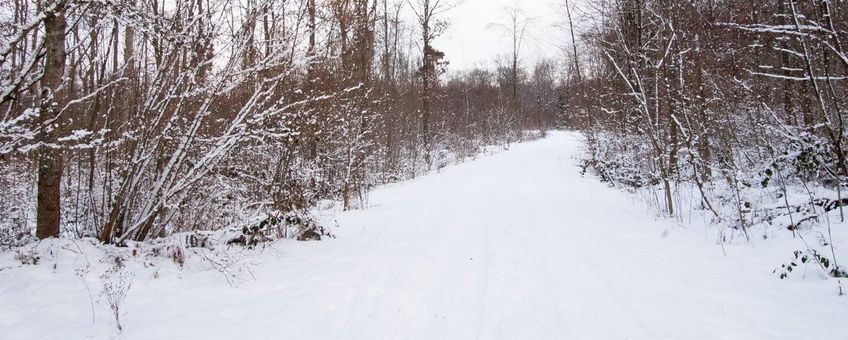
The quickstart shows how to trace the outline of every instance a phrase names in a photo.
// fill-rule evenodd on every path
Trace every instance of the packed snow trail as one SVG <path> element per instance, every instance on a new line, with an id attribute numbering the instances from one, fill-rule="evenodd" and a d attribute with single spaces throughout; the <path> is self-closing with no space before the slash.
<path id="1" fill-rule="evenodd" d="M 778 262 L 745 245 L 732 248 L 727 256 L 703 231 L 689 230 L 663 219 L 654 218 L 629 195 L 580 174 L 576 163 L 579 141 L 575 134 L 553 133 L 545 140 L 511 146 L 511 150 L 452 167 L 415 180 L 383 187 L 370 194 L 370 209 L 339 213 L 337 239 L 310 243 L 283 242 L 259 258 L 253 276 L 235 289 L 195 273 L 135 283 L 126 300 L 125 339 L 690 339 L 848 339 L 848 302 L 832 293 L 834 280 L 780 281 L 770 272 Z M 87 295 L 73 287 L 78 297 L 52 301 L 64 314 L 26 324 L 8 324 L 0 338 L 97 338 L 110 332 L 111 322 L 103 317 L 92 326 Z M 35 310 L 16 310 L 23 319 L 52 304 L 34 300 Z"/>

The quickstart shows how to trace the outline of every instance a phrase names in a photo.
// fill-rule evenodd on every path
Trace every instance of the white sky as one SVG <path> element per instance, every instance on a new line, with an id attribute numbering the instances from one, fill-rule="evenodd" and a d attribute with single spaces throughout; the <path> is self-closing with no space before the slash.
<path id="1" fill-rule="evenodd" d="M 527 36 L 519 55 L 524 66 L 531 65 L 541 57 L 561 57 L 560 47 L 570 44 L 566 29 L 554 26 L 563 23 L 565 15 L 558 0 L 458 0 L 461 4 L 444 15 L 450 22 L 450 27 L 446 33 L 434 40 L 434 47 L 446 53 L 450 71 L 459 71 L 477 65 L 493 65 L 496 57 L 510 55 L 512 50 L 511 39 L 507 37 L 503 31 L 496 27 L 489 27 L 492 23 L 503 22 L 507 20 L 504 8 L 514 6 L 522 9 L 526 16 L 532 19 L 527 31 Z"/>

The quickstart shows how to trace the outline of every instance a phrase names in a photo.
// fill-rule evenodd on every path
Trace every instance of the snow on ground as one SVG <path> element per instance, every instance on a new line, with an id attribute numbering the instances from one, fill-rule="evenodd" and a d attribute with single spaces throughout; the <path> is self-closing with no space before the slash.
<path id="1" fill-rule="evenodd" d="M 84 241 L 40 245 L 54 250 L 54 256 L 42 258 L 39 265 L 21 265 L 12 252 L 0 255 L 0 338 L 9 339 L 325 339 L 848 339 L 848 297 L 837 297 L 837 279 L 824 279 L 814 268 L 800 267 L 805 274 L 779 281 L 772 270 L 790 258 L 795 241 L 784 239 L 725 246 L 724 252 L 707 229 L 652 217 L 632 196 L 580 175 L 576 160 L 579 144 L 577 134 L 553 132 L 547 140 L 515 145 L 509 151 L 445 169 L 436 174 L 380 188 L 370 195 L 370 208 L 326 217 L 326 223 L 337 224 L 336 239 L 319 242 L 281 241 L 250 258 L 239 285 L 232 287 L 216 269 L 197 264 L 180 269 L 168 260 L 127 266 L 135 274 L 125 302 L 124 331 L 117 334 L 104 298 L 99 295 L 99 272 L 108 267 L 103 250 Z M 837 225 L 838 235 L 837 249 L 847 249 L 845 225 Z"/>

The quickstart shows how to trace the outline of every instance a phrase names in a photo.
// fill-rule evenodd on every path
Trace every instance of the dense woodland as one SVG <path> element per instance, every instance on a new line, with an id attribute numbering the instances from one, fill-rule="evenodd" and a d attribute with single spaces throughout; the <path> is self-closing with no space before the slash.
<path id="1" fill-rule="evenodd" d="M 614 184 L 634 188 L 655 187 L 657 207 L 670 216 L 678 216 L 681 188 L 692 188 L 698 197 L 698 207 L 749 239 L 748 228 L 765 219 L 751 207 L 751 189 L 774 189 L 785 204 L 765 214 L 772 218 L 784 208 L 792 231 L 825 212 L 842 208 L 847 175 L 845 116 L 848 105 L 848 3 L 837 0 L 668 1 L 664 0 L 626 0 L 560 1 L 562 57 L 533 61 L 521 55 L 529 21 L 515 8 L 497 25 L 514 51 L 491 66 L 447 73 L 450 56 L 439 51 L 439 39 L 450 26 L 444 15 L 460 3 L 447 0 L 176 0 L 35 1 L 15 0 L 0 4 L 0 91 L 3 119 L 0 125 L 0 222 L 6 247 L 28 241 L 35 227 L 37 237 L 96 237 L 107 243 L 142 241 L 175 233 L 239 227 L 248 217 L 263 213 L 279 237 L 318 238 L 325 232 L 309 216 L 309 209 L 326 200 L 338 200 L 346 210 L 363 206 L 373 186 L 414 177 L 477 154 L 488 145 L 507 145 L 558 128 L 578 129 L 585 135 L 585 168 Z M 789 187 L 801 185 L 810 193 L 807 202 L 789 202 Z"/>
<path id="2" fill-rule="evenodd" d="M 554 63 L 544 61 L 528 72 L 514 63 L 491 69 L 477 69 L 446 75 L 447 56 L 438 50 L 438 39 L 450 25 L 441 17 L 457 4 L 444 0 L 291 0 L 257 1 L 180 0 L 48 1 L 16 0 L 0 4 L 2 39 L 0 152 L 2 177 L 0 217 L 6 246 L 27 241 L 35 226 L 38 237 L 96 237 L 109 244 L 145 240 L 181 232 L 239 227 L 250 217 L 263 213 L 271 224 L 283 226 L 274 232 L 278 237 L 317 238 L 325 231 L 310 218 L 308 210 L 323 200 L 339 200 L 346 210 L 364 205 L 370 187 L 413 177 L 476 154 L 488 145 L 504 145 L 530 137 L 526 130 L 543 130 L 554 123 L 556 107 Z"/>
<path id="3" fill-rule="evenodd" d="M 819 241 L 809 243 L 803 251 L 818 259 L 825 257 L 812 244 L 831 245 L 829 212 L 837 210 L 840 221 L 844 221 L 846 166 L 846 142 L 845 119 L 848 112 L 848 2 L 831 0 L 703 1 L 604 0 L 593 3 L 594 24 L 580 34 L 584 49 L 578 55 L 567 88 L 570 122 L 585 133 L 587 156 L 583 164 L 609 182 L 632 188 L 653 187 L 656 206 L 667 216 L 679 216 L 684 195 L 697 196 L 695 208 L 702 210 L 743 238 L 768 237 L 774 230 L 787 229 L 800 238 L 814 224 L 828 225 Z M 835 277 L 846 275 L 826 258 L 818 263 Z"/>
<path id="4" fill-rule="evenodd" d="M 365 339 L 517 338 L 695 339 L 706 336 L 734 339 L 842 339 L 848 332 L 848 270 L 848 130 L 848 0 L 1 0 L 0 9 L 0 339 L 234 338 Z M 468 67 L 450 44 L 480 38 L 472 46 L 498 46 Z M 532 49 L 534 44 L 556 44 L 555 54 Z M 538 18 L 559 20 L 550 27 L 539 27 Z M 451 36 L 452 24 L 472 36 Z M 452 15 L 462 8 L 478 17 Z"/>

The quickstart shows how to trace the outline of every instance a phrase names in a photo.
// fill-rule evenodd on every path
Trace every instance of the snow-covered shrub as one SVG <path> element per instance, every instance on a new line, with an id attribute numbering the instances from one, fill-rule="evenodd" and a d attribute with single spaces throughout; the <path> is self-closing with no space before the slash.
<path id="1" fill-rule="evenodd" d="M 121 321 L 126 313 L 123 307 L 127 294 L 132 286 L 133 276 L 132 272 L 126 270 L 119 262 L 101 275 L 102 287 L 100 294 L 110 308 L 111 314 L 114 319 L 116 327 L 119 332 L 123 330 Z"/>
<path id="2" fill-rule="evenodd" d="M 634 189 L 659 184 L 659 178 L 643 160 L 649 156 L 642 146 L 631 138 L 622 138 L 606 134 L 601 134 L 602 141 L 593 141 L 586 140 L 584 144 L 585 150 L 584 157 L 579 161 L 583 175 L 590 171 L 599 177 L 601 181 L 615 185 L 620 185 L 626 188 Z"/>
<path id="3" fill-rule="evenodd" d="M 821 269 L 821 271 L 834 278 L 844 278 L 848 277 L 848 272 L 833 262 L 833 260 L 827 256 L 816 250 L 808 248 L 804 250 L 797 250 L 793 252 L 793 258 L 787 263 L 782 264 L 779 268 L 775 269 L 773 272 L 777 274 L 780 279 L 786 279 L 802 265 L 811 264 Z"/>
<path id="4" fill-rule="evenodd" d="M 14 218 L 5 222 L 9 222 L 8 224 L 0 225 L 0 251 L 4 251 L 10 249 L 29 243 L 35 240 L 32 234 L 32 228 L 26 224 L 25 220 Z"/>
<path id="5" fill-rule="evenodd" d="M 245 227 L 241 228 L 241 234 L 228 240 L 226 244 L 235 244 L 250 247 L 282 238 L 294 238 L 301 241 L 314 240 L 319 240 L 324 237 L 332 237 L 328 230 L 322 226 L 307 212 L 296 211 L 284 212 L 276 211 L 268 214 L 257 222 Z"/>
<path id="6" fill-rule="evenodd" d="M 22 158 L 0 163 L 0 252 L 24 245 L 34 240 L 32 228 L 35 218 L 33 212 L 35 200 L 34 193 L 30 188 L 34 185 L 35 179 L 32 172 L 26 168 L 31 165 L 26 159 Z"/>
<path id="7" fill-rule="evenodd" d="M 19 261 L 22 265 L 35 265 L 39 264 L 40 258 L 39 254 L 32 248 L 25 248 L 21 247 L 16 249 L 15 250 L 15 260 Z"/>
<path id="8" fill-rule="evenodd" d="M 166 242 L 168 241 L 152 245 L 151 252 L 153 256 L 161 257 L 165 257 L 169 259 L 180 267 L 184 266 L 186 262 L 186 254 L 184 246 L 182 244 L 173 242 Z"/>
<path id="9" fill-rule="evenodd" d="M 840 172 L 839 160 L 836 156 L 837 152 L 829 142 L 821 138 L 799 131 L 800 139 L 794 139 L 783 145 L 772 145 L 768 146 L 775 155 L 772 159 L 766 159 L 766 164 L 761 171 L 756 173 L 759 177 L 759 184 L 766 187 L 774 181 L 779 180 L 777 170 L 783 171 L 780 175 L 807 182 L 814 181 L 819 182 L 827 186 L 832 186 L 836 185 L 834 173 Z"/>

